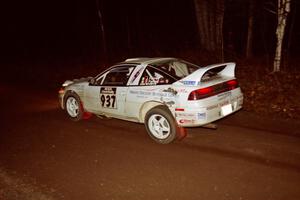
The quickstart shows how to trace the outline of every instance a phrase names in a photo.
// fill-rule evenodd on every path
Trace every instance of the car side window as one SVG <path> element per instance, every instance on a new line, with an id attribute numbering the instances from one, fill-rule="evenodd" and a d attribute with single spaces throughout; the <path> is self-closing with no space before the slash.
<path id="1" fill-rule="evenodd" d="M 129 78 L 134 68 L 133 66 L 120 66 L 112 69 L 107 73 L 105 77 L 102 85 L 107 86 L 126 86 Z"/>
<path id="2" fill-rule="evenodd" d="M 97 79 L 95 85 L 101 85 L 101 84 L 103 80 L 103 76 L 101 76 L 101 77 Z"/>
<path id="3" fill-rule="evenodd" d="M 175 79 L 164 72 L 162 71 L 149 66 L 148 66 L 146 70 L 143 73 L 141 77 L 139 85 L 162 85 L 171 84 L 175 82 L 176 81 Z"/>

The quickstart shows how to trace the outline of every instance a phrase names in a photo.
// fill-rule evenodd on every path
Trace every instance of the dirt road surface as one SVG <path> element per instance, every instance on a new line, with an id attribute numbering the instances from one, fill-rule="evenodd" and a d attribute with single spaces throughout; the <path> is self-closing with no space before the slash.
<path id="1" fill-rule="evenodd" d="M 219 128 L 215 130 L 200 128 L 188 129 L 188 136 L 183 140 L 167 145 L 156 144 L 147 134 L 143 125 L 114 119 L 108 120 L 94 117 L 89 120 L 78 122 L 70 121 L 64 112 L 59 109 L 55 90 L 28 89 L 28 87 L 21 87 L 0 85 L 1 100 L 0 153 L 0 200 L 48 199 L 87 200 L 113 199 L 118 200 L 134 200 L 149 199 L 164 200 L 200 199 L 211 200 L 253 200 L 296 200 L 300 199 L 300 136 L 298 124 L 293 123 L 289 125 L 280 122 L 260 120 L 242 111 L 236 114 L 218 122 Z"/>

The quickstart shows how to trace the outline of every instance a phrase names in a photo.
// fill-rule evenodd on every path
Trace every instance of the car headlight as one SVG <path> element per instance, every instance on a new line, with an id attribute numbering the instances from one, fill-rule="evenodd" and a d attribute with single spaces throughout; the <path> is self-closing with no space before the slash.
<path id="1" fill-rule="evenodd" d="M 73 81 L 67 80 L 61 85 L 64 87 L 66 87 L 73 83 Z"/>

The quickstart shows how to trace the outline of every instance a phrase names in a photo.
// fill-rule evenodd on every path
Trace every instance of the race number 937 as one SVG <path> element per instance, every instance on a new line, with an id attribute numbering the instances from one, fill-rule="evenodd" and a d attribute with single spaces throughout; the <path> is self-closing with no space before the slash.
<path id="1" fill-rule="evenodd" d="M 105 88 L 101 88 L 100 93 L 100 98 L 101 106 L 105 108 L 111 108 L 115 109 L 117 108 L 116 101 L 116 88 L 104 87 Z"/>

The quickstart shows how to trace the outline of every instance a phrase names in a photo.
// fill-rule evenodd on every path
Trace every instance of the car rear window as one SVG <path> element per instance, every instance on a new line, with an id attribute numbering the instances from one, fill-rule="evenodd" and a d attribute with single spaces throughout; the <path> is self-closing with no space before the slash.
<path id="1" fill-rule="evenodd" d="M 173 78 L 178 80 L 183 78 L 187 76 L 195 71 L 200 68 L 200 67 L 194 64 L 181 60 L 168 60 L 166 61 L 161 62 L 153 64 L 152 65 L 152 66 L 162 71 L 163 71 L 173 77 Z"/>
<path id="2" fill-rule="evenodd" d="M 205 72 L 203 76 L 201 78 L 201 82 L 203 82 L 218 78 L 221 76 L 219 76 L 219 72 L 220 72 L 227 66 L 225 65 L 221 66 L 218 67 L 214 68 L 213 68 Z"/>
<path id="3" fill-rule="evenodd" d="M 156 68 L 150 66 L 149 65 L 143 73 L 140 80 L 139 85 L 164 85 L 171 84 L 178 80 L 179 79 L 177 79 L 173 77 L 161 70 L 159 70 Z"/>

